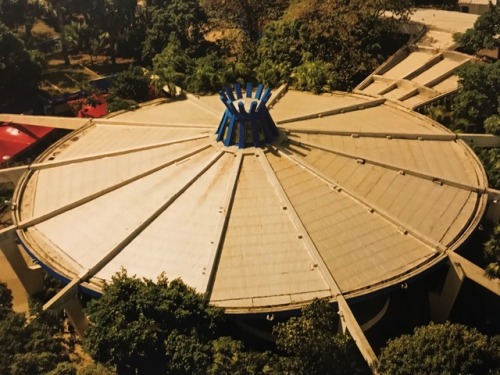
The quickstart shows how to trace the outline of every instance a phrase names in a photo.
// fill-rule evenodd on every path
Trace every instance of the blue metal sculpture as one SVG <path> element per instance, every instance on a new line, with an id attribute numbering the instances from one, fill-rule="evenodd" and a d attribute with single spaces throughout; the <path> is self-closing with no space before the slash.
<path id="1" fill-rule="evenodd" d="M 217 141 L 223 141 L 225 146 L 236 145 L 240 148 L 244 148 L 248 146 L 260 147 L 264 144 L 272 143 L 278 136 L 278 130 L 268 111 L 266 105 L 272 94 L 269 88 L 263 89 L 263 85 L 259 84 L 252 99 L 252 83 L 247 82 L 245 92 L 245 98 L 243 98 L 242 89 L 239 83 L 234 83 L 234 94 L 232 89 L 228 87 L 220 91 L 220 97 L 226 108 L 216 132 L 217 136 Z"/>

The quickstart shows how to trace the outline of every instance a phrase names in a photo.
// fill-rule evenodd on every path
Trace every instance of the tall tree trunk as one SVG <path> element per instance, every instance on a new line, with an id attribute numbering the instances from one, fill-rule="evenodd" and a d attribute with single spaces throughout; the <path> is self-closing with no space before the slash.
<path id="1" fill-rule="evenodd" d="M 65 32 L 64 18 L 63 17 L 62 9 L 61 5 L 59 1 L 56 1 L 54 5 L 57 17 L 61 40 L 62 52 L 64 60 L 65 65 L 70 65 L 70 61 L 68 51 Z"/>

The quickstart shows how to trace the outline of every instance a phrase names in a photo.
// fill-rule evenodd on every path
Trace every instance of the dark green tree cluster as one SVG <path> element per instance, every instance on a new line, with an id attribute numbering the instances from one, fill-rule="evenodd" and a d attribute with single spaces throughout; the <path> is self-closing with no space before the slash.
<path id="1" fill-rule="evenodd" d="M 389 341 L 386 347 L 381 352 L 377 366 L 377 372 L 382 375 L 441 374 L 445 375 L 464 374 L 497 374 L 500 369 L 500 350 L 499 341 L 479 333 L 476 329 L 457 324 L 448 323 L 442 324 L 431 324 L 417 328 L 412 335 L 404 335 Z"/>
<path id="2" fill-rule="evenodd" d="M 118 374 L 197 374 L 264 373 L 272 364 L 272 356 L 269 352 L 259 353 L 245 351 L 242 343 L 222 335 L 223 313 L 220 309 L 207 306 L 202 296 L 178 279 L 169 282 L 162 274 L 156 282 L 147 279 L 141 280 L 135 277 L 130 277 L 123 271 L 114 276 L 110 285 L 106 286 L 102 298 L 92 301 L 89 305 L 87 311 L 92 324 L 87 333 L 85 348 L 96 361 L 115 367 Z"/>
<path id="3" fill-rule="evenodd" d="M 484 252 L 487 262 L 489 262 L 485 270 L 486 274 L 490 277 L 494 278 L 500 278 L 500 223 L 496 223 L 493 229 L 489 239 L 484 245 Z"/>
<path id="4" fill-rule="evenodd" d="M 333 306 L 324 300 L 316 300 L 303 309 L 301 316 L 290 318 L 286 323 L 279 323 L 274 327 L 273 331 L 277 338 L 276 343 L 277 347 L 287 355 L 287 360 L 282 364 L 288 373 L 294 373 L 316 375 L 338 375 L 367 374 L 371 373 L 358 350 L 354 342 L 350 336 L 338 333 L 338 316 Z"/>
<path id="5" fill-rule="evenodd" d="M 362 360 L 352 340 L 346 336 L 337 335 L 335 315 L 330 305 L 323 301 L 316 302 L 304 310 L 302 316 L 278 325 L 274 333 L 278 336 L 277 345 L 282 353 L 278 355 L 267 351 L 247 351 L 242 342 L 225 335 L 224 328 L 225 322 L 222 310 L 207 305 L 202 296 L 178 279 L 169 282 L 162 274 L 156 282 L 130 277 L 123 271 L 113 277 L 112 283 L 106 286 L 102 298 L 91 302 L 87 310 L 91 323 L 85 342 L 86 349 L 96 361 L 116 368 L 118 374 L 264 374 L 302 373 L 315 374 L 364 374 L 368 369 Z"/>
<path id="6" fill-rule="evenodd" d="M 43 316 L 28 323 L 24 314 L 15 313 L 12 309 L 12 294 L 5 284 L 0 282 L 0 374 L 4 375 L 25 374 L 45 374 L 56 369 L 59 363 L 64 363 L 69 366 L 73 366 L 68 361 L 68 356 L 62 344 L 61 340 L 53 337 L 59 332 L 58 324 L 53 324 L 54 320 Z"/>
<path id="7" fill-rule="evenodd" d="M 43 67 L 43 58 L 39 53 L 27 49 L 23 41 L 16 36 L 13 32 L 0 22 L 0 59 L 0 106 L 15 102 L 24 98 L 29 97 L 36 93 L 41 76 Z"/>
<path id="8" fill-rule="evenodd" d="M 320 92 L 336 89 L 350 90 L 401 44 L 396 39 L 397 25 L 409 14 L 411 1 L 379 0 L 331 1 L 309 0 L 302 2 L 280 1 L 230 0 L 154 0 L 139 4 L 134 0 L 50 0 L 44 1 L 6 0 L 0 3 L 0 20 L 14 13 L 23 14 L 9 20 L 11 27 L 17 29 L 24 25 L 24 38 L 32 43 L 31 31 L 34 21 L 42 17 L 60 32 L 62 51 L 65 61 L 69 64 L 69 53 L 88 53 L 92 57 L 106 53 L 114 64 L 117 57 L 133 58 L 138 63 L 153 71 L 158 78 L 157 86 L 180 86 L 194 93 L 205 94 L 217 92 L 228 83 L 260 80 L 273 87 L 287 81 L 299 89 Z M 211 31 L 220 36 L 209 40 L 208 36 Z M 387 11 L 392 12 L 393 17 L 386 17 Z"/>
<path id="9" fill-rule="evenodd" d="M 468 29 L 464 34 L 459 34 L 454 36 L 460 47 L 464 51 L 470 54 L 474 54 L 481 49 L 491 49 L 496 47 L 500 47 L 500 40 L 497 35 L 500 35 L 500 7 L 490 3 L 489 10 L 478 18 L 474 24 L 474 28 Z"/>
<path id="10" fill-rule="evenodd" d="M 386 58 L 388 54 L 395 51 L 389 48 L 397 38 L 397 25 L 409 15 L 411 2 L 407 1 L 345 1 L 335 0 L 329 1 L 311 0 L 293 20 L 279 21 L 267 27 L 258 46 L 259 62 L 257 73 L 258 78 L 273 86 L 281 82 L 290 81 L 297 89 L 311 91 L 316 93 L 334 90 L 350 90 Z M 391 12 L 395 17 L 386 17 L 387 12 Z"/>

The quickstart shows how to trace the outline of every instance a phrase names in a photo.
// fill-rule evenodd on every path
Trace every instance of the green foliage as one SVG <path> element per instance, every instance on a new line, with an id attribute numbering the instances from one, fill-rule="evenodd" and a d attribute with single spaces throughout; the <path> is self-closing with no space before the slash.
<path id="1" fill-rule="evenodd" d="M 452 324 L 448 322 L 444 324 L 431 324 L 417 328 L 412 335 L 403 335 L 398 338 L 389 341 L 387 345 L 381 352 L 377 366 L 378 373 L 382 375 L 387 374 L 395 375 L 434 374 L 452 375 L 457 374 L 487 374 L 491 371 L 498 370 L 500 363 L 500 347 L 496 342 L 481 334 L 477 330 L 458 324 Z"/>
<path id="2" fill-rule="evenodd" d="M 11 290 L 9 289 L 5 283 L 1 282 L 0 283 L 0 320 L 4 319 L 7 315 L 8 313 L 12 312 L 13 303 L 13 298 Z"/>
<path id="3" fill-rule="evenodd" d="M 202 297 L 179 280 L 168 281 L 164 276 L 160 276 L 156 282 L 130 277 L 123 271 L 112 277 L 112 283 L 105 287 L 102 298 L 91 302 L 87 311 L 92 324 L 87 333 L 85 344 L 86 349 L 95 360 L 110 365 L 116 366 L 118 373 L 129 371 L 148 374 L 157 373 L 176 373 L 176 371 L 189 371 L 206 361 L 206 343 L 215 336 L 218 325 L 222 318 L 222 312 L 216 308 L 207 307 Z M 191 358 L 185 358 L 188 352 Z"/>
<path id="4" fill-rule="evenodd" d="M 212 342 L 213 357 L 213 361 L 207 372 L 208 375 L 229 374 L 277 374 L 284 373 L 284 368 L 280 367 L 280 361 L 278 357 L 268 352 L 258 352 L 246 351 L 242 342 L 226 337 L 222 337 Z"/>
<path id="5" fill-rule="evenodd" d="M 454 99 L 453 108 L 456 117 L 465 119 L 471 123 L 477 126 L 477 131 L 482 132 L 484 128 L 484 123 L 490 116 L 499 115 L 500 99 L 500 61 L 493 63 L 485 63 L 479 62 L 466 64 L 458 69 L 457 73 L 459 77 L 459 91 Z M 491 125 L 495 118 L 488 120 L 488 129 L 496 130 Z"/>
<path id="6" fill-rule="evenodd" d="M 56 326 L 46 323 L 46 319 L 35 319 L 28 325 L 24 315 L 15 313 L 11 310 L 6 314 L 0 317 L 0 356 L 0 375 L 27 374 L 37 374 L 46 373 L 55 369 L 58 364 L 67 360 L 67 356 L 60 341 L 54 338 L 56 331 Z"/>
<path id="7" fill-rule="evenodd" d="M 500 278 L 500 225 L 498 222 L 494 227 L 490 237 L 488 241 L 484 245 L 484 253 L 486 260 L 490 262 L 485 271 L 488 276 L 493 278 Z"/>
<path id="8" fill-rule="evenodd" d="M 150 80 L 149 73 L 142 68 L 137 66 L 131 66 L 127 70 L 117 74 L 114 76 L 111 82 L 110 93 L 111 97 L 117 97 L 124 99 L 133 100 L 139 102 L 148 100 L 149 96 L 149 88 Z"/>
<path id="9" fill-rule="evenodd" d="M 465 33 L 456 35 L 454 37 L 462 49 L 468 53 L 473 54 L 477 51 L 484 48 L 492 48 L 500 46 L 500 41 L 497 36 L 500 34 L 500 7 L 498 6 L 490 5 L 489 10 L 477 19 L 472 29 L 468 29 Z"/>
<path id="10" fill-rule="evenodd" d="M 77 369 L 75 365 L 75 364 L 68 362 L 61 362 L 57 364 L 57 365 L 54 369 L 47 373 L 47 375 L 77 375 Z"/>
<path id="11" fill-rule="evenodd" d="M 304 308 L 300 317 L 294 317 L 285 323 L 279 323 L 274 327 L 273 332 L 277 337 L 276 342 L 278 349 L 282 350 L 295 360 L 289 362 L 291 372 L 314 374 L 361 374 L 370 373 L 353 340 L 348 336 L 337 333 L 338 325 L 337 314 L 329 303 L 323 300 L 315 300 L 312 304 Z"/>
<path id="12" fill-rule="evenodd" d="M 40 54 L 30 51 L 25 48 L 24 43 L 7 28 L 4 24 L 0 23 L 0 51 L 3 51 L 0 55 L 0 105 L 14 102 L 25 99 L 36 93 L 41 76 L 42 70 L 42 58 Z"/>
<path id="13" fill-rule="evenodd" d="M 77 375 L 115 375 L 116 371 L 113 369 L 105 366 L 99 363 L 93 363 L 77 370 Z"/>
<path id="14" fill-rule="evenodd" d="M 335 87 L 335 70 L 333 64 L 328 63 L 320 60 L 315 61 L 306 61 L 294 69 L 292 76 L 294 87 L 299 90 L 310 91 L 316 94 L 332 91 L 332 88 Z"/>
<path id="15" fill-rule="evenodd" d="M 147 29 L 142 51 L 142 59 L 147 62 L 151 62 L 155 55 L 161 52 L 172 38 L 178 40 L 182 48 L 190 55 L 196 54 L 201 45 L 204 43 L 203 32 L 207 21 L 207 17 L 204 10 L 200 5 L 198 0 L 175 0 L 173 1 L 158 1 L 156 6 L 148 7 L 147 16 Z"/>
<path id="16" fill-rule="evenodd" d="M 288 6 L 291 0 L 246 0 L 242 1 L 236 0 L 203 0 L 202 2 L 205 9 L 214 17 L 227 22 L 231 22 L 233 26 L 237 27 L 241 30 L 254 42 L 258 40 L 264 25 L 266 21 L 278 19 L 283 13 Z"/>
<path id="17" fill-rule="evenodd" d="M 395 44 L 398 24 L 407 17 L 411 5 L 409 1 L 352 1 L 348 2 L 337 0 L 326 2 L 319 0 L 311 0 L 294 21 L 279 21 L 268 25 L 258 46 L 258 53 L 260 65 L 257 69 L 257 77 L 272 86 L 287 81 L 292 73 L 291 83 L 298 89 L 319 92 L 335 90 L 350 90 L 370 73 L 385 59 L 386 55 L 394 51 L 388 45 Z M 385 17 L 385 11 L 391 11 L 400 18 Z"/>

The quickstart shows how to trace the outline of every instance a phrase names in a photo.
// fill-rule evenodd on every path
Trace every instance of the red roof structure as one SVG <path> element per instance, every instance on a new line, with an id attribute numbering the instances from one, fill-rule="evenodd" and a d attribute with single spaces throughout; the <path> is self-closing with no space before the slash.
<path id="1" fill-rule="evenodd" d="M 35 143 L 53 130 L 53 128 L 49 127 L 35 126 L 7 123 L 0 123 L 0 164 L 14 157 Z"/>
<path id="2" fill-rule="evenodd" d="M 99 95 L 94 98 L 99 104 L 94 106 L 87 104 L 88 100 L 86 99 L 79 99 L 71 101 L 67 101 L 69 106 L 77 108 L 81 106 L 76 113 L 77 117 L 82 118 L 99 118 L 104 116 L 107 114 L 108 106 L 107 99 L 107 95 Z"/>

